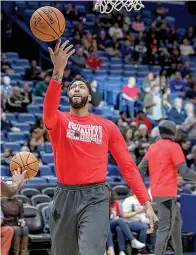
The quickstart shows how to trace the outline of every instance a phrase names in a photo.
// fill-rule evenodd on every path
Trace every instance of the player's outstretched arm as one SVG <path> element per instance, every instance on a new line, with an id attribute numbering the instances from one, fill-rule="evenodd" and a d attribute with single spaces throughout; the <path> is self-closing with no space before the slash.
<path id="1" fill-rule="evenodd" d="M 69 42 L 68 40 L 66 41 L 61 45 L 61 40 L 59 39 L 55 47 L 54 52 L 51 48 L 47 48 L 49 49 L 49 53 L 53 64 L 53 71 L 52 78 L 48 87 L 44 101 L 43 112 L 43 119 L 45 124 L 48 129 L 52 129 L 55 125 L 58 119 L 58 112 L 57 112 L 60 100 L 61 92 L 61 86 L 64 70 L 67 65 L 67 64 L 69 57 L 76 51 L 73 49 L 73 45 L 67 46 Z"/>
<path id="2" fill-rule="evenodd" d="M 150 228 L 147 233 L 152 233 L 154 230 L 155 222 L 157 222 L 157 218 L 154 212 L 151 204 L 150 201 L 151 200 L 140 174 L 138 169 L 128 150 L 127 146 L 118 128 L 111 122 L 110 131 L 109 145 L 109 149 L 111 152 L 119 167 L 121 173 L 126 182 L 138 199 L 141 205 L 144 205 L 145 211 L 148 218 L 150 222 Z"/>
<path id="3" fill-rule="evenodd" d="M 12 182 L 13 183 L 9 184 L 2 182 L 0 183 L 1 187 L 1 196 L 7 197 L 10 198 L 14 197 L 18 192 L 20 188 L 23 184 L 25 180 L 24 177 L 26 173 L 26 171 L 20 172 L 20 169 L 16 170 L 18 171 L 15 171 L 13 176 L 12 177 Z"/>
<path id="4" fill-rule="evenodd" d="M 172 147 L 171 149 L 170 147 L 170 152 L 172 160 L 174 164 L 177 168 L 179 173 L 184 179 L 192 181 L 196 181 L 196 172 L 193 171 L 188 168 L 184 154 L 179 144 L 175 143 L 174 143 Z"/>

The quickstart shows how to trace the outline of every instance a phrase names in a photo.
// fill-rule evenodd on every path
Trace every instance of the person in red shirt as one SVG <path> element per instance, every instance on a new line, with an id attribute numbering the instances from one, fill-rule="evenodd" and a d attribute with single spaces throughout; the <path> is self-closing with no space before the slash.
<path id="1" fill-rule="evenodd" d="M 132 119 L 131 123 L 137 123 L 138 125 L 143 124 L 145 124 L 147 127 L 149 132 L 153 131 L 152 130 L 152 125 L 151 121 L 147 118 L 145 116 L 143 111 L 141 110 L 142 111 L 138 111 L 137 114 L 136 118 Z"/>
<path id="2" fill-rule="evenodd" d="M 101 59 L 96 55 L 96 51 L 92 49 L 91 49 L 89 53 L 91 54 L 88 56 L 86 62 L 87 60 L 87 67 L 94 70 L 99 69 L 101 66 Z"/>
<path id="3" fill-rule="evenodd" d="M 196 181 L 196 172 L 191 171 L 187 166 L 185 157 L 180 145 L 174 142 L 176 134 L 176 124 L 171 121 L 165 120 L 160 122 L 158 127 L 161 138 L 156 142 L 150 146 L 146 154 L 138 167 L 143 178 L 148 168 L 149 169 L 150 181 L 150 187 L 153 201 L 158 203 L 159 209 L 159 228 L 157 233 L 155 251 L 155 255 L 165 255 L 168 242 L 171 236 L 174 246 L 175 254 L 179 255 L 183 255 L 181 233 L 181 217 L 179 207 L 177 201 L 177 185 L 178 171 L 184 179 Z"/>
<path id="4" fill-rule="evenodd" d="M 122 87 L 122 97 L 126 100 L 130 117 L 133 118 L 134 114 L 134 107 L 135 103 L 138 98 L 139 94 L 139 91 L 137 87 L 136 86 L 136 81 L 135 77 L 130 77 L 128 81 L 128 84 Z"/>
<path id="5" fill-rule="evenodd" d="M 107 237 L 109 229 L 109 200 L 110 194 L 109 190 L 105 184 L 106 178 L 108 155 L 108 149 L 110 150 L 118 164 L 122 174 L 130 187 L 144 206 L 151 223 L 151 227 L 149 231 L 153 231 L 154 223 L 157 219 L 150 202 L 150 198 L 137 168 L 127 149 L 126 144 L 118 128 L 110 121 L 88 112 L 88 104 L 91 100 L 91 88 L 89 84 L 80 77 L 73 80 L 68 87 L 68 96 L 70 104 L 70 112 L 64 112 L 58 111 L 58 107 L 61 94 L 63 73 L 69 58 L 76 50 L 72 50 L 73 45 L 67 46 L 68 41 L 64 42 L 60 47 L 61 41 L 59 40 L 54 51 L 49 47 L 50 56 L 54 66 L 52 78 L 48 87 L 44 101 L 43 112 L 43 120 L 48 130 L 54 154 L 54 159 L 58 183 L 56 188 L 50 220 L 50 228 L 52 244 L 51 253 L 61 255 L 68 254 L 72 255 L 81 254 L 90 254 L 97 255 L 104 254 Z"/>
<path id="6" fill-rule="evenodd" d="M 10 184 L 8 184 L 4 182 L 0 179 L 0 192 L 1 192 L 0 196 L 11 198 L 12 198 L 16 195 L 23 184 L 25 180 L 24 179 L 25 173 L 26 175 L 26 170 L 21 173 L 20 169 L 16 170 L 18 171 L 15 171 L 13 176 L 12 177 L 12 183 Z"/>

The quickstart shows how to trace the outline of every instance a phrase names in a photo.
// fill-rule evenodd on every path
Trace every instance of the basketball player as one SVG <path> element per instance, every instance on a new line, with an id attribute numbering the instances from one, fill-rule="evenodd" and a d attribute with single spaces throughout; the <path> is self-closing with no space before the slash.
<path id="1" fill-rule="evenodd" d="M 12 177 L 12 183 L 10 184 L 8 184 L 4 182 L 0 179 L 1 191 L 1 196 L 7 197 L 9 198 L 13 198 L 18 192 L 21 186 L 23 185 L 24 181 L 24 177 L 27 171 L 26 170 L 21 173 L 19 167 L 18 171 L 15 171 L 13 176 Z"/>
<path id="2" fill-rule="evenodd" d="M 172 238 L 173 247 L 176 255 L 183 255 L 181 236 L 181 217 L 179 207 L 177 203 L 177 183 L 178 171 L 185 179 L 196 181 L 196 173 L 188 169 L 183 152 L 180 146 L 176 143 L 174 141 L 176 133 L 176 123 L 166 120 L 161 122 L 158 127 L 161 138 L 160 140 L 150 146 L 145 156 L 138 167 L 143 178 L 144 178 L 147 169 L 149 169 L 150 181 L 150 187 L 153 201 L 158 203 L 159 213 L 159 226 L 157 234 L 155 250 L 155 255 L 165 255 L 169 239 Z"/>
<path id="3" fill-rule="evenodd" d="M 60 41 L 59 39 L 54 51 L 49 47 L 50 56 L 54 67 L 52 77 L 46 93 L 43 110 L 43 119 L 49 133 L 54 153 L 54 158 L 58 182 L 54 197 L 53 206 L 50 219 L 50 225 L 52 245 L 51 251 L 52 255 L 103 255 L 105 251 L 107 238 L 109 230 L 109 202 L 110 192 L 105 184 L 108 153 L 109 148 L 118 164 L 124 178 L 145 208 L 148 217 L 150 221 L 150 227 L 149 232 L 153 231 L 154 224 L 157 219 L 150 202 L 150 198 L 136 166 L 127 149 L 126 144 L 121 135 L 119 130 L 112 122 L 88 112 L 88 104 L 91 99 L 91 88 L 89 84 L 81 78 L 77 78 L 72 81 L 68 88 L 68 96 L 70 104 L 70 112 L 60 112 L 58 109 L 61 93 L 63 73 L 69 58 L 76 50 L 72 50 L 73 45 L 67 47 L 68 41 L 64 42 L 60 47 Z"/>

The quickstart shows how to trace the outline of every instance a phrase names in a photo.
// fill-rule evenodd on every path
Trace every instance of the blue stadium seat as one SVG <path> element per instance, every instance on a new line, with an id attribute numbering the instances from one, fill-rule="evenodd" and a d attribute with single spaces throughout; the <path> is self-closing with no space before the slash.
<path id="1" fill-rule="evenodd" d="M 16 121 L 16 114 L 14 113 L 10 113 L 6 112 L 6 119 L 12 121 Z"/>
<path id="2" fill-rule="evenodd" d="M 31 179 L 27 181 L 26 180 L 26 184 L 35 184 L 33 185 L 40 184 L 46 184 L 47 182 L 47 180 L 43 178 L 39 177 L 35 177 Z"/>
<path id="3" fill-rule="evenodd" d="M 31 104 L 27 106 L 27 108 L 28 112 L 33 114 L 36 113 L 41 113 L 41 109 L 36 105 L 33 105 Z"/>
<path id="4" fill-rule="evenodd" d="M 11 142 L 20 141 L 24 141 L 25 140 L 25 136 L 24 132 L 8 132 L 7 137 L 8 135 L 8 141 Z"/>
<path id="5" fill-rule="evenodd" d="M 107 169 L 108 173 L 108 176 L 119 176 L 120 174 L 118 167 L 114 165 L 108 165 Z"/>
<path id="6" fill-rule="evenodd" d="M 16 52 L 6 52 L 7 59 L 10 59 L 8 60 L 13 59 L 14 60 L 19 58 L 18 53 Z"/>
<path id="7" fill-rule="evenodd" d="M 1 141 L 3 142 L 7 141 L 7 138 L 6 138 L 4 133 L 2 131 L 1 133 Z"/>
<path id="8" fill-rule="evenodd" d="M 138 68 L 133 65 L 128 64 L 124 64 L 123 67 L 124 71 L 130 71 L 128 70 L 136 71 L 137 69 Z"/>
<path id="9" fill-rule="evenodd" d="M 63 112 L 69 112 L 70 110 L 70 106 L 59 105 L 59 110 Z"/>
<path id="10" fill-rule="evenodd" d="M 110 113 L 111 112 L 110 107 L 106 106 L 105 107 L 95 108 L 95 114 L 102 115 L 106 115 Z"/>
<path id="11" fill-rule="evenodd" d="M 115 77 L 113 76 L 108 76 L 108 78 L 107 82 L 109 83 L 112 82 L 110 83 L 117 82 L 115 83 L 119 82 L 119 84 L 120 84 L 122 80 L 122 76 Z"/>
<path id="12" fill-rule="evenodd" d="M 11 79 L 12 80 L 21 80 L 21 74 L 19 73 L 15 73 L 13 74 L 9 74 L 9 76 Z"/>
<path id="13" fill-rule="evenodd" d="M 87 69 L 83 68 L 81 71 L 81 75 L 85 75 L 83 76 L 88 75 L 92 75 L 93 71 L 91 69 Z"/>
<path id="14" fill-rule="evenodd" d="M 161 66 L 156 65 L 158 66 L 154 65 L 156 66 L 151 66 L 150 69 L 151 72 L 160 72 L 161 68 Z"/>
<path id="15" fill-rule="evenodd" d="M 149 66 L 147 65 L 140 65 L 137 67 L 137 71 L 144 71 L 148 72 L 149 70 Z"/>
<path id="16" fill-rule="evenodd" d="M 102 57 L 104 57 L 106 55 L 105 51 L 99 50 L 97 52 L 97 56 Z M 88 15 L 88 14 L 87 13 L 87 15 Z"/>
<path id="17" fill-rule="evenodd" d="M 105 70 L 96 70 L 95 73 L 96 77 L 97 76 L 107 75 L 107 71 Z"/>
<path id="18" fill-rule="evenodd" d="M 151 11 L 145 10 L 143 10 L 142 15 L 147 18 L 151 18 L 152 14 Z"/>
<path id="19" fill-rule="evenodd" d="M 123 76 L 126 77 L 136 76 L 136 71 L 134 70 L 124 70 L 123 72 Z"/>
<path id="20" fill-rule="evenodd" d="M 102 63 L 101 66 L 101 70 L 106 70 L 106 72 L 109 68 L 108 63 Z"/>
<path id="21" fill-rule="evenodd" d="M 44 153 L 42 156 L 42 158 L 43 162 L 47 164 L 54 163 L 54 158 L 53 153 Z"/>
<path id="22" fill-rule="evenodd" d="M 143 78 L 147 76 L 148 73 L 145 71 L 140 71 L 138 72 L 137 73 L 137 77 Z"/>
<path id="23" fill-rule="evenodd" d="M 29 113 L 20 113 L 18 116 L 18 121 L 21 122 L 31 122 L 29 121 L 35 122 L 35 118 L 34 115 L 33 115 Z"/>
<path id="24" fill-rule="evenodd" d="M 108 63 L 109 61 L 108 57 L 104 56 L 106 57 L 103 56 L 98 57 L 101 59 L 102 63 Z"/>
<path id="25" fill-rule="evenodd" d="M 110 75 L 111 76 L 121 76 L 122 74 L 122 70 L 111 70 L 109 71 Z"/>
<path id="26" fill-rule="evenodd" d="M 52 4 L 52 2 L 48 1 L 42 1 L 44 2 L 39 2 L 40 7 L 45 6 L 51 6 Z"/>
<path id="27" fill-rule="evenodd" d="M 174 25 L 175 21 L 175 18 L 170 16 L 166 16 L 168 17 L 165 17 L 166 24 L 170 26 Z"/>
<path id="28" fill-rule="evenodd" d="M 68 97 L 66 96 L 61 96 L 60 103 L 61 104 L 65 106 L 69 106 L 69 104 Z"/>
<path id="29" fill-rule="evenodd" d="M 143 18 L 143 21 L 145 25 L 151 25 L 152 21 L 152 19 L 150 18 Z"/>
<path id="30" fill-rule="evenodd" d="M 55 167 L 54 163 L 50 163 L 49 165 L 51 169 L 55 176 Z"/>
<path id="31" fill-rule="evenodd" d="M 57 177 L 53 177 L 49 179 L 49 183 L 54 184 L 58 183 L 57 182 Z"/>
<path id="32" fill-rule="evenodd" d="M 34 9 L 35 10 L 39 8 L 39 6 L 37 2 L 33 1 L 28 1 L 30 2 L 27 2 L 29 10 L 30 9 Z"/>
<path id="33" fill-rule="evenodd" d="M 20 147 L 21 147 L 19 143 L 13 142 L 5 142 L 2 144 L 3 152 L 6 148 L 10 148 L 14 151 L 18 151 L 19 152 L 20 151 Z"/>
<path id="34" fill-rule="evenodd" d="M 9 166 L 7 166 L 1 165 L 1 176 L 10 176 L 10 173 Z"/>
<path id="35" fill-rule="evenodd" d="M 183 37 L 185 35 L 186 31 L 186 29 L 184 28 L 177 28 L 176 31 L 177 36 Z"/>
<path id="36" fill-rule="evenodd" d="M 26 66 L 24 67 L 30 66 L 29 61 L 28 59 L 18 59 L 16 60 L 15 61 L 16 65 L 21 66 Z"/>
<path id="37" fill-rule="evenodd" d="M 106 181 L 108 183 L 114 182 L 114 181 L 113 177 L 109 176 L 107 176 Z"/>
<path id="38" fill-rule="evenodd" d="M 77 5 L 79 4 L 75 5 L 75 6 L 78 10 L 79 12 L 84 14 L 85 13 L 87 12 L 87 9 L 85 5 Z"/>
<path id="39" fill-rule="evenodd" d="M 53 173 L 50 167 L 46 165 L 41 165 L 39 169 L 40 178 L 42 176 L 51 176 L 49 175 L 53 176 Z"/>
<path id="40" fill-rule="evenodd" d="M 25 131 L 29 131 L 30 127 L 28 123 L 15 123 L 14 126 L 18 128 L 22 131 L 25 132 Z"/>
<path id="41" fill-rule="evenodd" d="M 51 143 L 47 142 L 45 142 L 44 147 L 44 151 L 47 153 L 52 153 L 53 152 Z"/>
<path id="42" fill-rule="evenodd" d="M 95 16 L 97 15 L 89 13 L 85 15 L 87 16 L 86 17 L 87 21 L 95 21 L 93 20 L 97 17 Z"/>
<path id="43" fill-rule="evenodd" d="M 24 9 L 28 6 L 26 6 L 26 2 L 24 1 L 16 1 L 15 3 L 18 8 L 20 8 Z"/>
<path id="44" fill-rule="evenodd" d="M 118 64 L 110 64 L 109 68 L 110 66 L 110 70 L 114 70 L 112 71 L 117 70 L 121 70 L 122 72 L 123 65 L 122 67 L 122 63 Z"/>
<path id="45" fill-rule="evenodd" d="M 115 64 L 119 64 L 122 63 L 122 58 L 118 57 L 112 57 L 110 60 L 110 62 L 114 64 L 115 62 Z"/>
<path id="46" fill-rule="evenodd" d="M 34 98 L 35 104 L 43 104 L 44 98 L 42 97 L 37 96 L 35 97 Z"/>
<path id="47" fill-rule="evenodd" d="M 23 73 L 21 72 L 25 73 L 25 68 L 22 66 L 17 66 L 19 65 L 15 66 L 17 65 L 12 65 L 12 67 L 15 71 L 17 73 Z"/>

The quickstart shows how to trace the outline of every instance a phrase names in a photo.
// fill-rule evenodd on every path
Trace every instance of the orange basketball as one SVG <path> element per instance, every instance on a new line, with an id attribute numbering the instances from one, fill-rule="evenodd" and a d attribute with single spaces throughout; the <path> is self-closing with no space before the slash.
<path id="1" fill-rule="evenodd" d="M 66 24 L 65 19 L 62 13 L 57 9 L 53 7 L 47 6 L 38 9 L 33 13 L 31 18 L 30 21 L 30 27 L 32 32 L 38 39 L 42 41 L 49 42 L 56 40 L 62 35 L 65 29 Z"/>
<path id="2" fill-rule="evenodd" d="M 39 164 L 38 160 L 35 155 L 29 152 L 20 152 L 16 154 L 15 154 L 12 159 L 10 163 L 10 170 L 13 175 L 15 170 L 16 171 L 19 167 L 22 171 L 27 170 L 27 172 L 25 175 L 25 179 L 27 180 L 32 178 L 36 176 L 37 173 L 39 168 Z"/>

